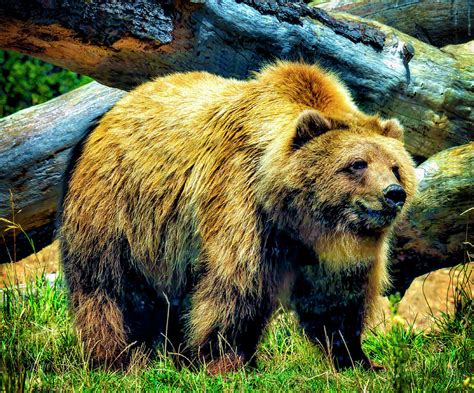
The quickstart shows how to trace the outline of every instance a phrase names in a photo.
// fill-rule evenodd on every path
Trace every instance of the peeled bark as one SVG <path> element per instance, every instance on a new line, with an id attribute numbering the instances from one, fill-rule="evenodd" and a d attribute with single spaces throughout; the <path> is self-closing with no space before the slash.
<path id="1" fill-rule="evenodd" d="M 474 0 L 439 0 L 435 1 L 417 0 L 394 0 L 384 1 L 362 0 L 340 0 L 342 1 L 314 2 L 316 6 L 329 11 L 345 12 L 376 21 L 395 28 L 426 43 L 439 47 L 452 44 L 461 44 L 474 39 Z"/>
<path id="2" fill-rule="evenodd" d="M 469 142 L 473 135 L 474 123 L 473 65 L 386 26 L 349 15 L 334 17 L 324 11 L 296 1 L 210 0 L 205 2 L 169 1 L 159 3 L 149 0 L 142 0 L 136 4 L 124 2 L 106 3 L 98 1 L 37 1 L 33 6 L 26 0 L 4 0 L 0 8 L 0 47 L 26 53 L 90 76 L 108 85 L 127 89 L 147 79 L 175 71 L 205 70 L 222 75 L 243 78 L 266 63 L 277 58 L 319 62 L 338 72 L 352 90 L 358 103 L 369 112 L 378 112 L 387 117 L 398 117 L 405 126 L 409 148 L 421 161 L 441 150 Z"/>

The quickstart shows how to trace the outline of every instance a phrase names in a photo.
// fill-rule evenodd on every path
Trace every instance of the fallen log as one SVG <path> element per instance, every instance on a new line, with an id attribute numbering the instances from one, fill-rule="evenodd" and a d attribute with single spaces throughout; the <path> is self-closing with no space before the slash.
<path id="1" fill-rule="evenodd" d="M 109 109 L 125 92 L 93 82 L 74 91 L 54 99 L 46 103 L 32 107 L 0 120 L 0 217 L 11 220 L 22 227 L 33 240 L 38 250 L 52 242 L 57 202 L 61 189 L 61 180 L 72 148 L 81 138 L 91 123 L 99 116 Z M 19 229 L 4 232 L 7 222 L 0 222 L 0 262 L 14 261 L 31 254 L 33 250 L 27 239 Z"/>
<path id="2" fill-rule="evenodd" d="M 397 228 L 392 253 L 392 275 L 393 285 L 389 292 L 399 292 L 403 295 L 413 279 L 431 271 L 445 267 L 449 267 L 469 261 L 467 253 L 474 254 L 474 230 L 468 226 L 474 222 L 474 142 L 468 144 L 443 151 L 433 156 L 417 168 L 417 173 L 419 180 L 419 191 L 412 207 L 407 217 Z"/>
<path id="3" fill-rule="evenodd" d="M 473 135 L 474 123 L 472 84 L 474 77 L 474 65 L 459 61 L 456 57 L 386 26 L 349 15 L 332 15 L 297 1 L 211 0 L 204 2 L 169 1 L 160 3 L 144 0 L 139 3 L 104 3 L 100 1 L 37 2 L 32 5 L 26 0 L 4 0 L 0 6 L 0 47 L 26 53 L 92 77 L 107 85 L 127 89 L 155 76 L 177 71 L 205 70 L 226 76 L 244 78 L 263 64 L 278 58 L 319 62 L 338 72 L 350 87 L 358 103 L 368 112 L 378 112 L 387 117 L 398 117 L 406 128 L 408 146 L 420 162 L 438 151 L 469 142 Z"/>
<path id="4" fill-rule="evenodd" d="M 454 44 L 461 44 L 474 39 L 474 2 L 470 0 L 439 0 L 435 1 L 417 0 L 391 0 L 387 1 L 355 0 L 341 0 L 326 2 L 314 2 L 316 6 L 328 11 L 344 12 L 380 22 L 431 45 L 439 47 Z"/>

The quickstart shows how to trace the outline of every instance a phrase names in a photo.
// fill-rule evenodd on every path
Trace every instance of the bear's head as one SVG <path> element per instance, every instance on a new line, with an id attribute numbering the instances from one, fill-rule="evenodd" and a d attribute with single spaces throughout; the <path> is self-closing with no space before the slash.
<path id="1" fill-rule="evenodd" d="M 277 193 L 279 202 L 273 201 L 273 206 L 278 205 L 274 211 L 280 224 L 309 246 L 313 246 L 320 256 L 341 263 L 355 259 L 371 258 L 377 244 L 383 243 L 397 220 L 404 214 L 416 191 L 416 179 L 413 161 L 405 149 L 403 142 L 403 130 L 397 120 L 383 120 L 378 117 L 360 114 L 344 120 L 327 117 L 314 109 L 303 111 L 297 119 L 293 134 L 288 138 L 286 158 L 280 162 L 279 181 L 272 187 Z"/>

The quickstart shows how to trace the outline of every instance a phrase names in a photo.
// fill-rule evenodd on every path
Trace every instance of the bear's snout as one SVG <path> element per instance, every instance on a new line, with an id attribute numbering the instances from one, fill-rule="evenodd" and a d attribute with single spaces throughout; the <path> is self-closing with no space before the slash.
<path id="1" fill-rule="evenodd" d="M 407 195 L 404 189 L 400 185 L 396 184 L 391 184 L 383 190 L 384 200 L 387 205 L 392 208 L 401 209 L 405 203 Z"/>

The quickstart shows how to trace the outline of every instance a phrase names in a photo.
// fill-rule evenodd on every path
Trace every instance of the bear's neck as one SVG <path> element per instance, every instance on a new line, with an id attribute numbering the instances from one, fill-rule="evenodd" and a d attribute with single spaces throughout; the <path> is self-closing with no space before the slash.
<path id="1" fill-rule="evenodd" d="M 387 240 L 387 236 L 383 234 L 377 237 L 362 237 L 349 233 L 336 233 L 334 234 L 320 235 L 315 242 L 314 249 L 320 262 L 335 270 L 345 269 L 353 266 L 370 264 L 379 258 L 381 254 L 381 250 L 385 249 Z"/>

